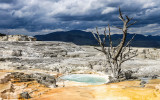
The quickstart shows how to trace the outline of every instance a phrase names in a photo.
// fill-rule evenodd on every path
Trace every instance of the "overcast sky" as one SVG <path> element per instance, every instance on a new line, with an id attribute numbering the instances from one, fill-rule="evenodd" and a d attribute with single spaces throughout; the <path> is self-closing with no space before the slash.
<path id="1" fill-rule="evenodd" d="M 123 13 L 125 16 L 125 14 L 131 17 L 134 17 L 133 21 L 138 21 L 135 25 L 130 28 L 129 33 L 135 33 L 149 35 L 160 35 L 160 0 L 0 0 L 0 32 L 4 33 L 15 34 L 24 34 L 29 35 L 44 34 L 49 33 L 54 31 L 58 31 L 65 30 L 63 31 L 72 30 L 83 30 L 90 31 L 94 30 L 96 26 L 102 29 L 99 30 L 101 30 L 105 27 L 109 24 L 112 26 L 117 26 L 121 26 L 121 22 L 118 18 L 118 7 L 120 6 Z M 111 30 L 112 33 L 120 33 L 120 31 L 118 31 L 114 28 L 112 27 Z"/>

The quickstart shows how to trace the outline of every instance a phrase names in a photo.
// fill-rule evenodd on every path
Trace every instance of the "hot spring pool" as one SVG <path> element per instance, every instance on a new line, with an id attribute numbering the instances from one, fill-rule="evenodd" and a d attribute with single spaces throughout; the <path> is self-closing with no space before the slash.
<path id="1" fill-rule="evenodd" d="M 66 75 L 61 77 L 61 79 L 66 80 L 78 82 L 89 83 L 87 84 L 98 85 L 103 84 L 108 82 L 108 78 L 107 80 L 106 76 L 93 75 L 89 74 L 73 74 L 69 75 Z"/>

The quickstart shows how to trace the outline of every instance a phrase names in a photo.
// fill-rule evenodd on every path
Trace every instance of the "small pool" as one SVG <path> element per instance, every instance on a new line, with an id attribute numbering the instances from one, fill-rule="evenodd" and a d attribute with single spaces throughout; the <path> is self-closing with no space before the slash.
<path id="1" fill-rule="evenodd" d="M 89 83 L 87 84 L 98 85 L 103 84 L 108 82 L 107 76 L 103 76 L 88 74 L 73 74 L 69 75 L 66 75 L 61 77 L 61 79 L 66 80 L 78 82 Z"/>

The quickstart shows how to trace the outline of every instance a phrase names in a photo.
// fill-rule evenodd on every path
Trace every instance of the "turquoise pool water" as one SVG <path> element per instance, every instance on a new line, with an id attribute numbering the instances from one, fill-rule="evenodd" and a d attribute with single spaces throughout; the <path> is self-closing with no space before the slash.
<path id="1" fill-rule="evenodd" d="M 97 75 L 85 74 L 72 74 L 70 75 L 66 75 L 61 77 L 61 79 L 66 80 L 80 82 L 86 83 L 94 85 L 98 85 L 106 83 L 107 81 L 106 77 L 101 76 Z"/>

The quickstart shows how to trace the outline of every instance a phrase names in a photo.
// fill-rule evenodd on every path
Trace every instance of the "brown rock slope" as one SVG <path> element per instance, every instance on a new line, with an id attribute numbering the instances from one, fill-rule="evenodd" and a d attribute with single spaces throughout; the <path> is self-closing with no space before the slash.
<path id="1" fill-rule="evenodd" d="M 127 81 L 123 82 L 115 83 L 104 85 L 84 86 L 82 87 L 70 87 L 60 88 L 54 89 L 50 91 L 45 94 L 44 94 L 37 98 L 33 99 L 34 100 L 160 100 L 160 80 L 152 80 L 143 88 L 140 87 L 140 81 Z"/>
<path id="2" fill-rule="evenodd" d="M 33 100 L 160 100 L 160 79 L 157 79 L 151 80 L 146 84 L 143 87 L 140 85 L 141 81 L 127 81 L 116 83 L 111 83 L 104 85 L 97 85 L 79 86 L 75 86 L 76 82 L 71 82 L 70 86 L 58 88 L 49 88 L 36 82 L 37 81 L 22 82 L 18 80 L 14 80 L 11 76 L 11 78 L 9 78 L 10 74 L 6 72 L 2 71 L 0 74 L 0 98 L 2 98 L 8 100 L 8 99 L 13 100 L 24 99 L 21 95 L 21 93 L 27 92 L 31 98 L 28 99 Z"/>

